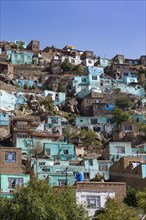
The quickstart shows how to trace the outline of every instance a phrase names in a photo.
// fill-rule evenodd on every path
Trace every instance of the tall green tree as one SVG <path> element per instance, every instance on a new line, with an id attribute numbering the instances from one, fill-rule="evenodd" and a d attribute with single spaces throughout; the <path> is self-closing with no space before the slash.
<path id="1" fill-rule="evenodd" d="M 145 189 L 137 194 L 138 204 L 138 205 L 144 212 L 146 215 L 146 187 Z"/>
<path id="2" fill-rule="evenodd" d="M 131 106 L 132 108 L 132 102 L 130 98 L 131 97 L 126 96 L 128 95 L 123 94 L 121 95 L 119 95 L 116 100 L 116 105 L 117 107 L 122 109 L 123 110 L 128 110 Z"/>
<path id="3" fill-rule="evenodd" d="M 13 198 L 10 200 L 5 200 L 0 197 L 0 219 L 5 220 L 89 220 L 86 213 L 82 206 L 78 206 L 76 203 L 75 194 L 70 188 L 59 189 L 55 189 L 48 185 L 48 183 L 43 181 L 37 181 L 36 179 L 32 179 L 28 186 L 16 191 Z"/>
<path id="4" fill-rule="evenodd" d="M 138 217 L 135 209 L 124 204 L 125 203 L 120 202 L 115 199 L 108 199 L 106 203 L 106 205 L 105 209 L 100 212 L 97 212 L 95 215 L 95 219 L 98 220 L 136 220 L 140 219 Z"/>

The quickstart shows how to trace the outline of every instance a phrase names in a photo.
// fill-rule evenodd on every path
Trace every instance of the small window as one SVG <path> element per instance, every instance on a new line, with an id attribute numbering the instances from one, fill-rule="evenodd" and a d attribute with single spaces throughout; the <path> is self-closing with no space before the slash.
<path id="1" fill-rule="evenodd" d="M 89 166 L 93 166 L 93 160 L 91 158 L 89 161 Z"/>
<path id="2" fill-rule="evenodd" d="M 45 165 L 45 162 L 39 162 L 39 164 L 40 166 Z"/>
<path id="3" fill-rule="evenodd" d="M 97 76 L 92 76 L 92 80 L 97 80 Z"/>
<path id="4" fill-rule="evenodd" d="M 58 186 L 65 186 L 66 184 L 66 180 L 65 179 L 61 179 L 59 180 L 58 181 Z"/>
<path id="5" fill-rule="evenodd" d="M 52 118 L 51 121 L 52 124 L 58 124 L 58 118 Z"/>
<path id="6" fill-rule="evenodd" d="M 125 125 L 125 130 L 128 131 L 132 131 L 132 125 Z"/>
<path id="7" fill-rule="evenodd" d="M 8 186 L 9 188 L 22 187 L 23 185 L 23 178 L 8 178 Z"/>
<path id="8" fill-rule="evenodd" d="M 92 209 L 100 209 L 101 207 L 101 205 L 100 202 L 101 204 L 100 200 L 100 196 L 87 196 L 87 208 Z"/>
<path id="9" fill-rule="evenodd" d="M 68 150 L 64 150 L 64 152 L 63 150 L 64 154 L 68 155 L 66 154 L 68 154 Z"/>
<path id="10" fill-rule="evenodd" d="M 6 152 L 5 155 L 5 162 L 9 162 L 14 163 L 16 162 L 16 153 L 14 152 Z"/>
<path id="11" fill-rule="evenodd" d="M 107 171 L 108 169 L 108 165 L 105 163 L 99 163 L 99 171 Z"/>
<path id="12" fill-rule="evenodd" d="M 118 154 L 123 153 L 125 154 L 125 147 L 123 146 L 117 146 L 116 149 L 116 153 L 120 153 Z"/>
<path id="13" fill-rule="evenodd" d="M 86 82 L 86 78 L 82 78 L 82 82 Z"/>

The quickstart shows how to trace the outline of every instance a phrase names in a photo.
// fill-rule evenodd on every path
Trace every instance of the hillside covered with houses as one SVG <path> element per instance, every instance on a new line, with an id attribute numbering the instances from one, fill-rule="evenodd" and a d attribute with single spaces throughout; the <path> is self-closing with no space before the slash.
<path id="1" fill-rule="evenodd" d="M 34 175 L 37 180 L 44 180 L 50 186 L 55 188 L 56 190 L 68 187 L 75 191 L 77 203 L 84 206 L 88 213 L 88 217 L 93 218 L 97 210 L 102 210 L 105 206 L 107 198 L 115 198 L 119 201 L 123 201 L 126 196 L 126 192 L 131 189 L 142 191 L 146 188 L 146 55 L 142 55 L 136 59 L 124 57 L 124 55 L 118 54 L 111 58 L 107 58 L 98 56 L 92 51 L 88 50 L 82 51 L 70 45 L 60 48 L 53 46 L 47 46 L 43 49 L 41 49 L 39 40 L 31 40 L 28 44 L 24 41 L 19 40 L 14 42 L 1 41 L 0 44 L 0 196 L 6 198 L 12 198 L 16 188 L 26 186 Z"/>

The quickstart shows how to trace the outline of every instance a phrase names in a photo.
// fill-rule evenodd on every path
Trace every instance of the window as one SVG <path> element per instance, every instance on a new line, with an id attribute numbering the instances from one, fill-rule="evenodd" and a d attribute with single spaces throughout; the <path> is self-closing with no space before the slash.
<path id="1" fill-rule="evenodd" d="M 132 125 L 125 125 L 125 130 L 130 131 L 132 131 Z"/>
<path id="2" fill-rule="evenodd" d="M 100 209 L 101 207 L 100 200 L 100 196 L 87 196 L 87 207 L 90 209 Z"/>
<path id="3" fill-rule="evenodd" d="M 90 104 L 90 100 L 88 99 L 86 100 L 87 104 Z"/>
<path id="4" fill-rule="evenodd" d="M 64 152 L 63 150 L 64 154 L 68 154 L 68 150 L 64 150 Z"/>
<path id="5" fill-rule="evenodd" d="M 50 172 L 50 169 L 49 168 L 45 168 L 45 167 L 41 170 L 44 172 Z"/>
<path id="6" fill-rule="evenodd" d="M 120 153 L 118 154 L 122 153 L 125 153 L 125 147 L 123 146 L 117 146 L 116 149 L 116 153 Z"/>
<path id="7" fill-rule="evenodd" d="M 84 120 L 80 120 L 81 124 L 83 121 Z"/>
<path id="8" fill-rule="evenodd" d="M 91 119 L 91 124 L 97 124 L 97 119 Z"/>
<path id="9" fill-rule="evenodd" d="M 5 155 L 5 162 L 12 162 L 12 163 L 16 162 L 16 153 L 14 152 L 6 152 Z"/>
<path id="10" fill-rule="evenodd" d="M 50 155 L 50 149 L 48 147 L 46 150 L 46 155 Z"/>
<path id="11" fill-rule="evenodd" d="M 82 82 L 86 82 L 86 78 L 82 78 Z"/>
<path id="12" fill-rule="evenodd" d="M 91 158 L 89 161 L 89 166 L 93 166 L 93 160 Z"/>
<path id="13" fill-rule="evenodd" d="M 99 171 L 107 171 L 108 169 L 108 165 L 105 163 L 99 163 Z"/>
<path id="14" fill-rule="evenodd" d="M 124 73 L 124 76 L 128 76 L 128 73 Z"/>
<path id="15" fill-rule="evenodd" d="M 92 76 L 92 80 L 97 80 L 97 76 Z"/>
<path id="16" fill-rule="evenodd" d="M 17 137 L 22 138 L 27 138 L 27 134 L 25 133 L 17 133 Z"/>
<path id="17" fill-rule="evenodd" d="M 61 179 L 59 180 L 58 181 L 58 186 L 65 186 L 66 184 L 66 180 L 65 179 Z"/>
<path id="18" fill-rule="evenodd" d="M 39 162 L 39 165 L 45 165 L 45 162 Z"/>
<path id="19" fill-rule="evenodd" d="M 17 121 L 17 123 L 16 127 L 20 129 L 24 129 L 28 127 L 28 123 L 23 121 Z"/>
<path id="20" fill-rule="evenodd" d="M 51 121 L 52 124 L 58 124 L 58 118 L 52 118 Z"/>
<path id="21" fill-rule="evenodd" d="M 89 173 L 84 173 L 84 179 L 88 179 L 90 177 Z"/>
<path id="22" fill-rule="evenodd" d="M 23 186 L 23 178 L 8 178 L 8 186 L 9 188 L 13 188 L 19 186 L 19 187 Z"/>
<path id="23" fill-rule="evenodd" d="M 102 131 L 101 130 L 101 128 L 99 127 L 95 127 L 92 129 L 96 132 Z"/>
<path id="24" fill-rule="evenodd" d="M 31 140 L 26 140 L 26 145 L 25 143 L 26 147 L 29 147 L 27 148 L 32 147 L 33 147 L 33 141 Z"/>

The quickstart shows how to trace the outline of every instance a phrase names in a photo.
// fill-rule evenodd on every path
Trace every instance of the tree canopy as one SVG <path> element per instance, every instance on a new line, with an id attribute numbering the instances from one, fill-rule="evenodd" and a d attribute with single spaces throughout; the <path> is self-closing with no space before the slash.
<path id="1" fill-rule="evenodd" d="M 134 208 L 130 207 L 123 203 L 116 200 L 117 199 L 111 199 L 111 198 L 107 200 L 105 209 L 99 212 L 97 211 L 95 215 L 96 219 L 97 220 L 138 220 L 137 214 Z"/>
<path id="2" fill-rule="evenodd" d="M 5 220 L 78 220 L 87 220 L 88 218 L 86 212 L 82 206 L 77 206 L 76 201 L 75 194 L 73 190 L 69 188 L 55 189 L 49 186 L 47 182 L 41 181 L 37 181 L 36 179 L 32 179 L 28 185 L 28 186 L 20 189 L 15 192 L 13 198 L 9 200 L 4 198 L 0 197 L 0 219 Z"/>
<path id="3" fill-rule="evenodd" d="M 117 123 L 119 126 L 122 122 L 126 122 L 129 121 L 130 117 L 130 114 L 128 112 L 124 112 L 122 109 L 116 108 L 113 110 L 113 121 Z"/>

